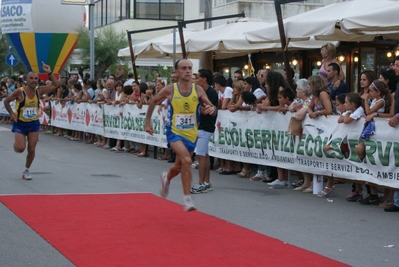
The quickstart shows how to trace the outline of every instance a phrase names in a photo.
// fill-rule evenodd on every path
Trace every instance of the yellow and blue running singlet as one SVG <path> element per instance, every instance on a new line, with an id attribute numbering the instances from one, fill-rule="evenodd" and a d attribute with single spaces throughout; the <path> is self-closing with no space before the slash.
<path id="1" fill-rule="evenodd" d="M 195 84 L 193 83 L 190 93 L 187 95 L 183 95 L 180 91 L 177 83 L 173 83 L 173 94 L 169 102 L 166 129 L 167 136 L 171 134 L 176 135 L 183 137 L 191 142 L 195 143 L 197 139 L 198 125 L 197 123 L 199 118 L 199 104 L 200 104 L 197 93 Z"/>
<path id="2" fill-rule="evenodd" d="M 25 122 L 30 122 L 39 120 L 39 93 L 37 87 L 35 90 L 34 96 L 30 99 L 22 86 L 20 89 L 22 91 L 23 99 L 21 102 L 16 101 L 16 105 L 15 109 L 17 114 L 17 117 L 18 121 Z"/>

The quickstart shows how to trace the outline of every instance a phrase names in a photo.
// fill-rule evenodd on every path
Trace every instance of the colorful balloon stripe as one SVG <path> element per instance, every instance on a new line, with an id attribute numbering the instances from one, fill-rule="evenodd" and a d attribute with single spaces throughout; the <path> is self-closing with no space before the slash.
<path id="1" fill-rule="evenodd" d="M 51 44 L 48 53 L 48 63 L 52 68 L 53 72 L 59 73 L 58 72 L 55 66 L 62 50 L 66 39 L 67 39 L 68 34 L 63 34 L 53 33 L 52 36 Z"/>
<path id="2" fill-rule="evenodd" d="M 41 62 L 43 62 L 50 65 L 54 73 L 59 73 L 76 46 L 79 34 L 58 33 L 12 33 L 7 35 L 10 41 L 19 55 L 21 60 L 29 71 L 33 71 L 37 73 L 44 73 Z"/>
<path id="3" fill-rule="evenodd" d="M 67 35 L 66 39 L 63 44 L 63 46 L 59 53 L 59 55 L 54 67 L 54 72 L 59 73 L 61 72 L 63 67 L 69 58 L 73 51 L 78 41 L 79 35 L 80 34 L 75 34 L 71 33 Z"/>
<path id="4" fill-rule="evenodd" d="M 32 69 L 27 58 L 25 53 L 23 52 L 24 50 L 23 45 L 20 38 L 20 33 L 8 33 L 10 34 L 6 34 L 10 42 L 13 45 L 19 56 L 24 65 L 26 66 L 28 71 L 32 71 Z"/>

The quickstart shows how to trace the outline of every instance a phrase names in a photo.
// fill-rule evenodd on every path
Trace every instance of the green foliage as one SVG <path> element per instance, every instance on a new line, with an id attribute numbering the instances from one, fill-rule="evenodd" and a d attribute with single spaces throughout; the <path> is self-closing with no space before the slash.
<path id="1" fill-rule="evenodd" d="M 6 76 L 13 77 L 18 75 L 18 71 L 22 70 L 25 74 L 27 70 L 25 66 L 22 62 L 14 49 L 13 48 L 12 53 L 16 54 L 18 58 L 18 63 L 15 67 L 11 68 L 11 67 L 6 64 L 5 59 L 6 56 L 9 52 L 9 41 L 5 34 L 0 34 L 0 69 L 2 73 L 2 76 Z M 10 73 L 12 68 L 13 73 Z"/>
<path id="2" fill-rule="evenodd" d="M 147 74 L 147 70 L 143 69 L 137 68 L 138 79 L 140 79 L 144 78 Z"/>
<path id="3" fill-rule="evenodd" d="M 128 45 L 127 41 L 126 34 L 122 32 L 117 32 L 111 24 L 110 26 L 99 28 L 101 29 L 96 30 L 94 43 L 95 49 L 94 53 L 95 59 L 95 74 L 96 78 L 103 77 L 106 70 L 113 66 L 116 68 L 117 64 L 123 63 L 123 59 L 117 57 L 119 49 L 126 47 Z M 82 49 L 82 59 L 86 65 L 90 63 L 90 33 L 87 28 L 81 28 L 79 31 L 81 35 L 77 48 Z"/>
<path id="4" fill-rule="evenodd" d="M 122 68 L 124 72 L 123 79 L 127 79 L 128 73 L 133 71 L 127 66 L 129 65 L 122 65 Z M 118 65 L 116 64 L 117 65 L 113 65 L 108 68 L 109 72 L 109 74 L 114 74 L 114 75 L 116 74 L 118 69 Z"/>
<path id="5" fill-rule="evenodd" d="M 154 80 L 155 74 L 158 73 L 159 75 L 159 77 L 165 77 L 169 80 L 167 81 L 170 82 L 169 78 L 171 74 L 173 71 L 173 67 L 167 66 L 163 66 L 159 64 L 158 63 L 157 69 L 156 71 L 152 71 L 152 73 L 148 75 L 148 79 L 151 81 Z"/>

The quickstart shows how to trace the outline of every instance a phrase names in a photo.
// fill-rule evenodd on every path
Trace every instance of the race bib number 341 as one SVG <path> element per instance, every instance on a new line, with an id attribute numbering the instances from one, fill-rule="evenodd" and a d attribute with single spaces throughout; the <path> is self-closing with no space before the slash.
<path id="1" fill-rule="evenodd" d="M 193 114 L 185 115 L 187 114 L 176 114 L 176 123 L 175 125 L 176 129 L 182 130 L 186 130 L 193 129 L 195 125 L 196 121 L 196 116 Z"/>

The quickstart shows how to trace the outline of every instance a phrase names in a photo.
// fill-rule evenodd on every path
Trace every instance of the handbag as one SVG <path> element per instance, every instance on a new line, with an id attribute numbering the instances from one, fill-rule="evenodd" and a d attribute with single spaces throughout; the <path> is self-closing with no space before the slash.
<path id="1" fill-rule="evenodd" d="M 295 117 L 291 117 L 288 127 L 287 133 L 291 135 L 301 136 L 303 131 L 302 125 L 302 121 L 296 120 Z"/>

